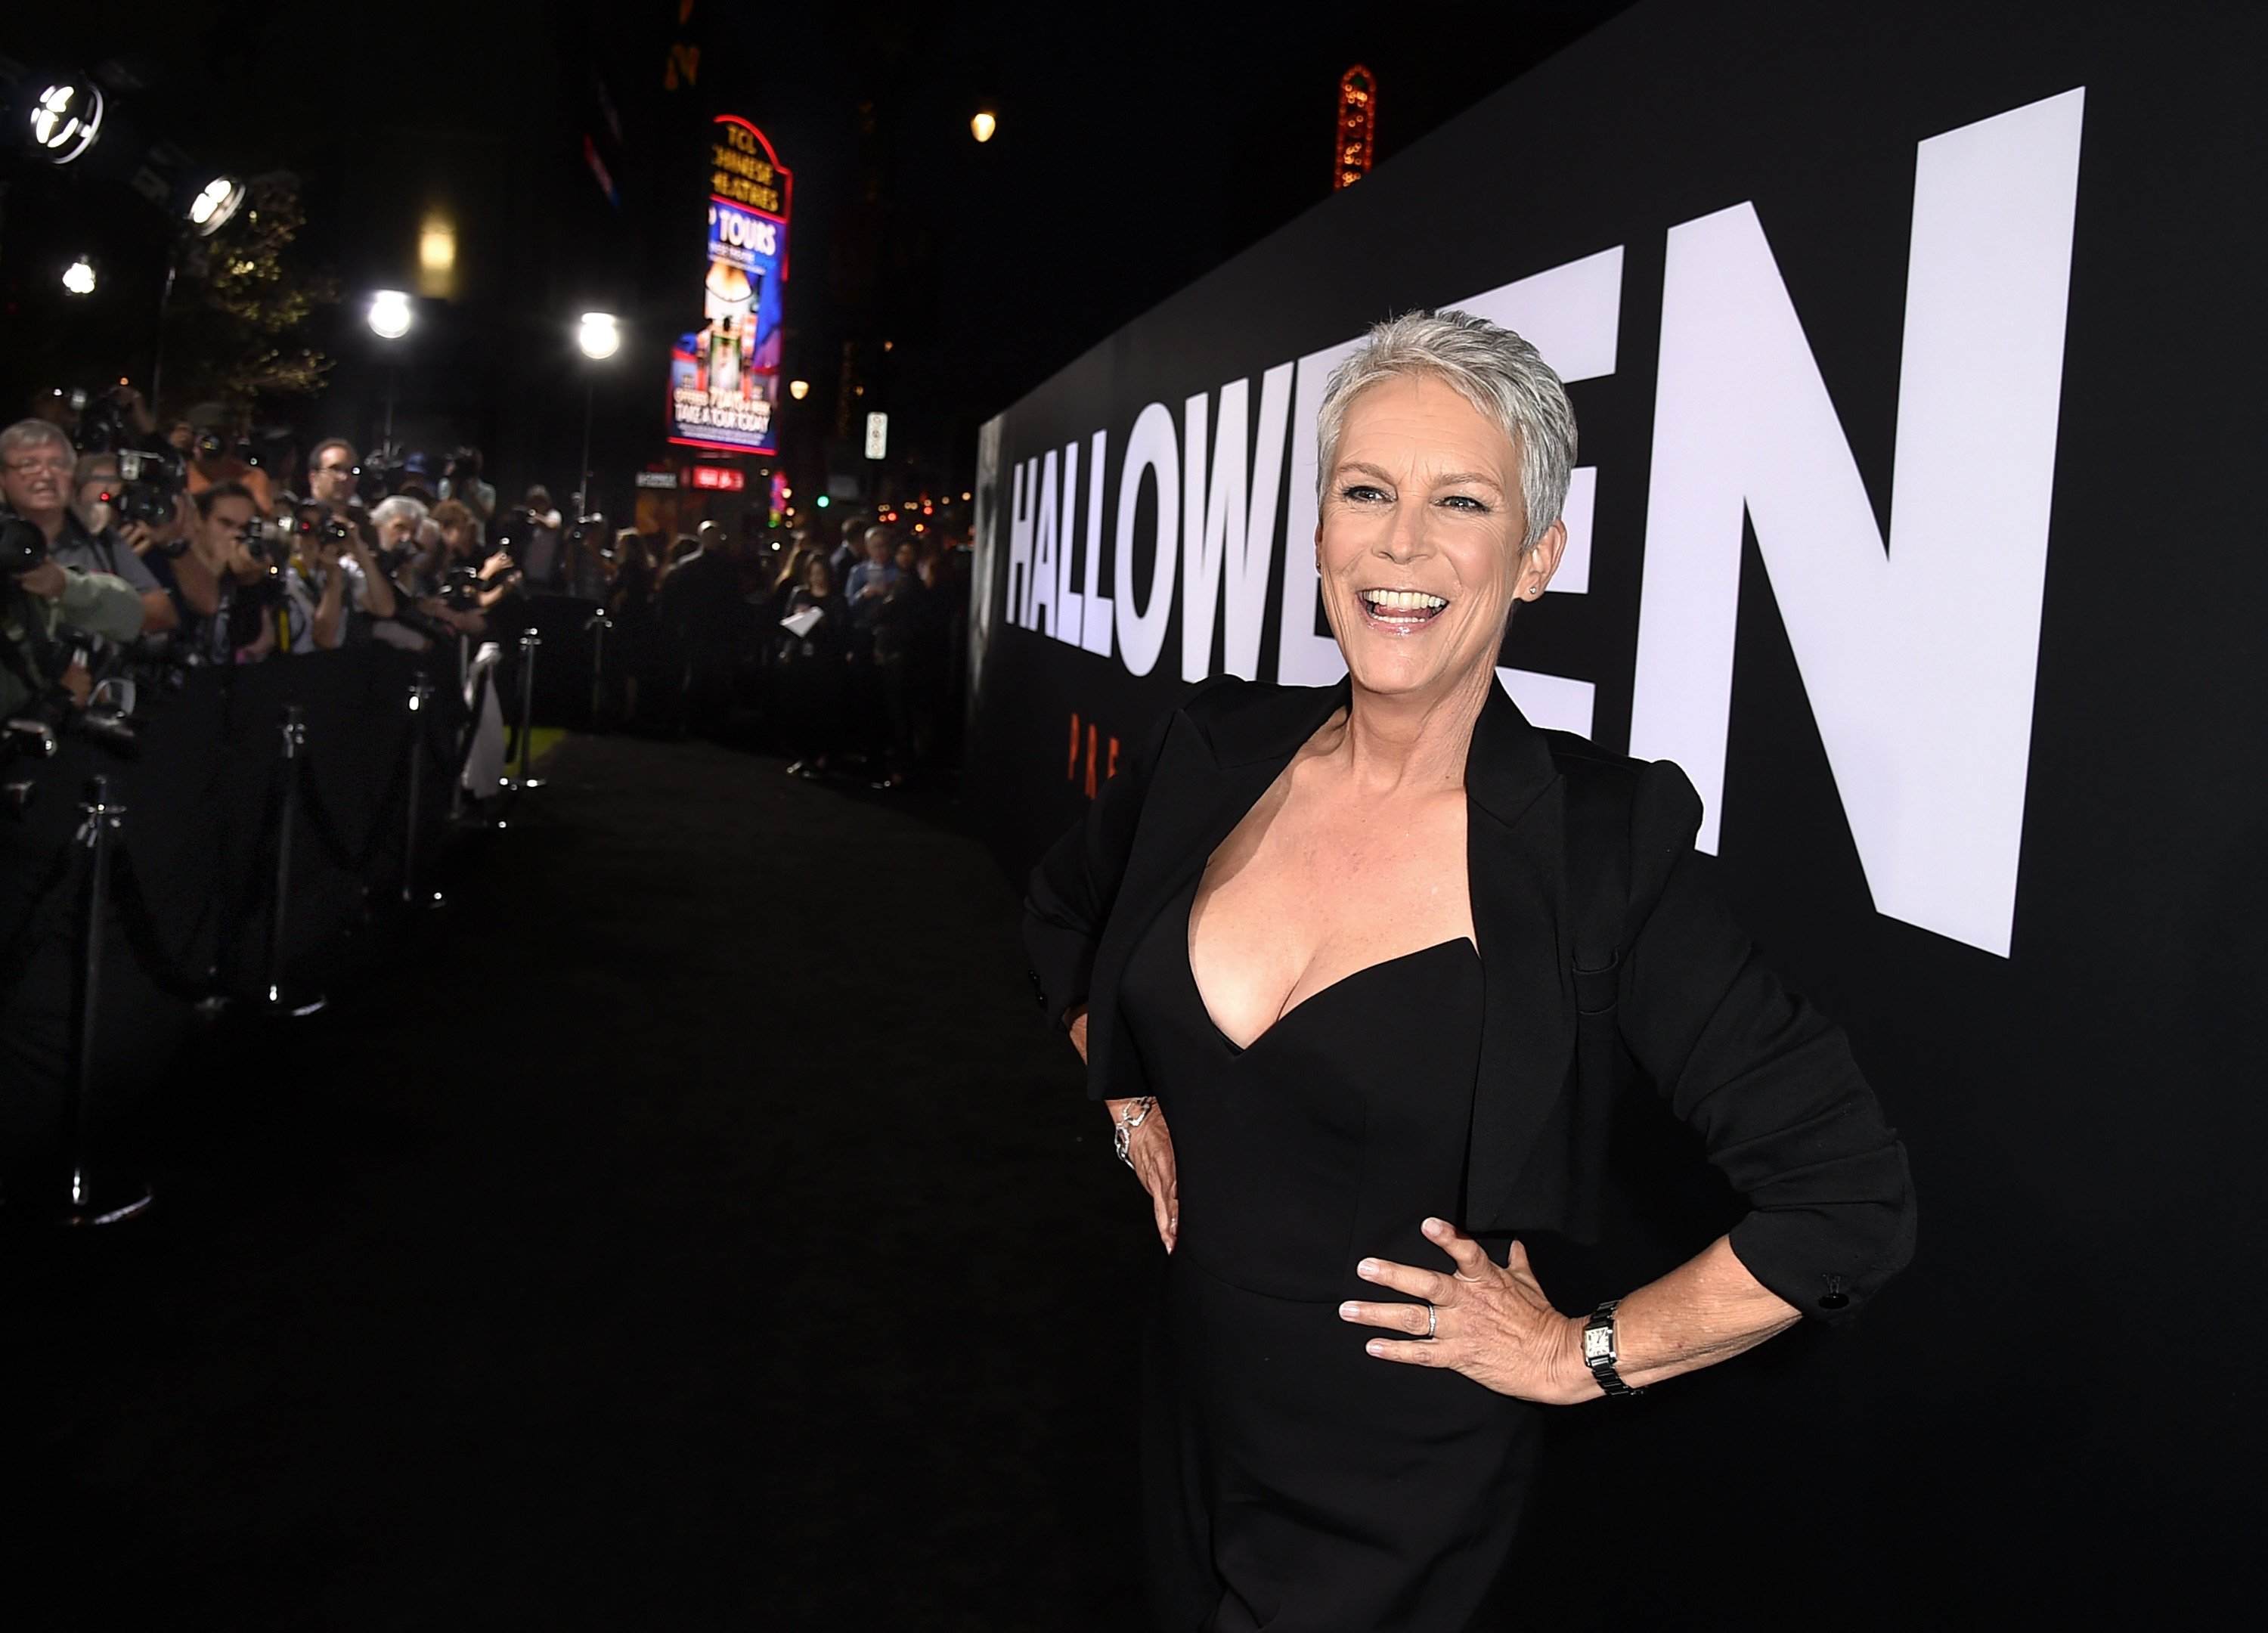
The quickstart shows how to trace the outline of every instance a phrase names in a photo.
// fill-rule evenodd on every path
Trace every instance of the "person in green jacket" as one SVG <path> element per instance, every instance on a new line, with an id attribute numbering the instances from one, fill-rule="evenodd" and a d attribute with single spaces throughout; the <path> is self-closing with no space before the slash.
<path id="1" fill-rule="evenodd" d="M 0 717 L 15 715 L 52 681 L 59 681 L 81 707 L 86 702 L 92 685 L 85 669 L 70 662 L 70 631 L 81 630 L 122 644 L 136 638 L 144 613 L 139 595 L 121 578 L 108 574 L 88 572 L 44 559 L 30 570 L 13 576 L 11 589 L 0 609 Z"/>

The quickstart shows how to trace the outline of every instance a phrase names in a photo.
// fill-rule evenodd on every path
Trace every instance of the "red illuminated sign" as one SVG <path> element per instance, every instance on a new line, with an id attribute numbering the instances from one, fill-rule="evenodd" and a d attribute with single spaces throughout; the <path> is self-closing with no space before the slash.
<path id="1" fill-rule="evenodd" d="M 691 485 L 694 489 L 723 491 L 742 491 L 747 484 L 745 473 L 738 469 L 704 466 L 695 466 L 690 469 Z"/>

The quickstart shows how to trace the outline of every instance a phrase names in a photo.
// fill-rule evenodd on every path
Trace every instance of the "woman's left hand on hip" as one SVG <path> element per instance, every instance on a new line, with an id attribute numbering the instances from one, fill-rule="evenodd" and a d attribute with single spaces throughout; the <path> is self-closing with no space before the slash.
<path id="1" fill-rule="evenodd" d="M 1500 1394 L 1544 1403 L 1572 1404 L 1601 1393 L 1580 1359 L 1580 1321 L 1557 1312 L 1541 1288 L 1521 1243 L 1513 1242 L 1506 1265 L 1498 1265 L 1479 1244 L 1444 1220 L 1428 1218 L 1423 1232 L 1454 1262 L 1455 1272 L 1447 1275 L 1370 1257 L 1357 1268 L 1363 1278 L 1423 1302 L 1348 1302 L 1339 1306 L 1342 1320 L 1408 1335 L 1399 1340 L 1375 1337 L 1366 1345 L 1369 1354 L 1383 1360 L 1454 1370 Z"/>

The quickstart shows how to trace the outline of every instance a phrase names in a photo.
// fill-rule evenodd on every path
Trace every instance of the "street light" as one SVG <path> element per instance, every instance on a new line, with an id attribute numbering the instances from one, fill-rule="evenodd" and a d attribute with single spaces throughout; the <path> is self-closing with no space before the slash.
<path id="1" fill-rule="evenodd" d="M 975 114 L 970 121 L 970 128 L 973 137 L 980 144 L 989 143 L 997 130 L 997 117 L 990 109 L 981 109 Z"/>
<path id="2" fill-rule="evenodd" d="M 578 342 L 585 356 L 594 360 L 600 360 L 613 356 L 619 349 L 621 338 L 617 320 L 610 313 L 593 312 L 582 313 Z"/>
<path id="3" fill-rule="evenodd" d="M 88 258 L 81 254 L 62 274 L 63 287 L 70 294 L 82 297 L 92 294 L 96 286 L 96 274 Z"/>
<path id="4" fill-rule="evenodd" d="M 58 80 L 45 86 L 33 99 L 28 118 L 33 147 L 47 162 L 59 166 L 70 164 L 84 154 L 99 136 L 104 113 L 104 100 L 98 86 L 76 80 Z"/>
<path id="5" fill-rule="evenodd" d="M 368 311 L 368 322 L 374 334 L 385 340 L 399 340 L 406 335 L 412 325 L 413 314 L 409 297 L 404 291 L 382 290 L 373 293 Z"/>
<path id="6" fill-rule="evenodd" d="M 618 320 L 611 313 L 588 311 L 581 315 L 578 342 L 585 357 L 596 363 L 612 357 L 619 350 L 622 337 Z M 591 448 L 595 390 L 595 372 L 586 374 L 586 400 L 582 454 L 576 504 L 578 515 L 590 513 L 589 486 L 591 473 Z"/>
<path id="7" fill-rule="evenodd" d="M 803 379 L 794 379 L 789 383 L 790 396 L 798 401 L 802 401 L 807 394 L 810 388 L 809 381 Z"/>
<path id="8" fill-rule="evenodd" d="M 373 292 L 368 311 L 368 324 L 376 335 L 388 342 L 400 341 L 411 328 L 414 316 L 409 296 L 401 291 L 383 290 Z M 395 407 L 398 360 L 397 349 L 389 344 L 387 350 L 388 366 L 382 446 L 392 450 L 392 423 Z"/>

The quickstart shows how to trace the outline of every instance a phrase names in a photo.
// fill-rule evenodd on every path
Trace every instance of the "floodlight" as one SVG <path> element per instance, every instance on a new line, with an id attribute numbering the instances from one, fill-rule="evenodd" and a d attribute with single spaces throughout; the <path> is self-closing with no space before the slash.
<path id="1" fill-rule="evenodd" d="M 219 175 L 207 181 L 190 201 L 185 212 L 191 227 L 202 236 L 210 237 L 235 216 L 246 195 L 245 183 L 232 176 Z"/>
<path id="2" fill-rule="evenodd" d="M 58 80 L 44 87 L 33 100 L 28 120 L 33 147 L 46 161 L 58 166 L 69 164 L 85 153 L 99 135 L 105 106 L 99 89 L 92 84 L 73 80 Z"/>
<path id="3" fill-rule="evenodd" d="M 76 296 L 90 295 L 96 288 L 96 274 L 89 260 L 83 255 L 77 259 L 66 268 L 62 276 L 62 283 L 66 291 Z"/>
<path id="4" fill-rule="evenodd" d="M 373 332 L 382 339 L 397 340 L 406 335 L 412 324 L 413 313 L 409 296 L 400 291 L 379 291 L 372 295 L 368 312 L 368 322 Z"/>
<path id="5" fill-rule="evenodd" d="M 578 345 L 585 356 L 594 360 L 603 359 L 615 354 L 621 343 L 621 335 L 616 318 L 610 313 L 593 312 L 582 313 L 578 335 Z"/>

